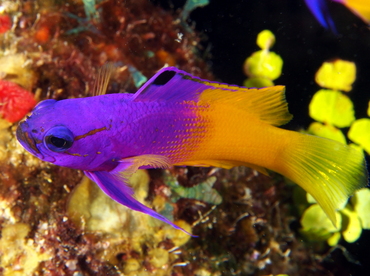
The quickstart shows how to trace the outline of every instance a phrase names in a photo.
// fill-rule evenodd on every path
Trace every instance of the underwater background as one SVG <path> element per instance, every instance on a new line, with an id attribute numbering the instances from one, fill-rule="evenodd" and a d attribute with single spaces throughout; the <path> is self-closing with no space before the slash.
<path id="1" fill-rule="evenodd" d="M 218 1 L 184 12 L 185 1 L 112 1 L 57 1 L 8 1 L 0 0 L 1 51 L 0 56 L 0 102 L 1 106 L 0 137 L 0 275 L 300 275 L 367 275 L 370 268 L 368 215 L 370 196 L 366 193 L 355 196 L 340 214 L 343 218 L 340 227 L 334 228 L 323 218 L 320 225 L 307 214 L 317 206 L 304 192 L 288 180 L 274 173 L 267 177 L 247 168 L 239 167 L 230 170 L 192 167 L 167 170 L 139 171 L 131 181 L 139 199 L 199 237 L 192 238 L 155 220 L 114 203 L 80 172 L 47 164 L 25 152 L 16 141 L 15 132 L 18 121 L 40 100 L 88 96 L 99 68 L 108 61 L 114 62 L 119 69 L 112 77 L 107 93 L 133 92 L 164 65 L 175 66 L 199 77 L 242 86 L 247 77 L 243 72 L 244 60 L 260 49 L 256 42 L 258 34 L 268 28 L 276 39 L 270 50 L 279 55 L 283 61 L 281 75 L 272 83 L 286 86 L 287 103 L 294 119 L 283 128 L 306 131 L 317 118 L 310 117 L 309 104 L 321 85 L 315 81 L 315 75 L 323 63 L 340 59 L 353 62 L 356 68 L 356 78 L 349 93 L 343 92 L 353 104 L 354 117 L 344 128 L 333 123 L 334 130 L 340 129 L 346 137 L 354 119 L 368 118 L 370 78 L 370 30 L 366 24 L 342 4 L 330 3 L 329 8 L 337 29 L 336 34 L 320 25 L 302 0 Z M 370 135 L 370 130 L 356 143 L 366 150 Z M 338 117 L 345 117 L 348 113 L 339 113 Z"/>

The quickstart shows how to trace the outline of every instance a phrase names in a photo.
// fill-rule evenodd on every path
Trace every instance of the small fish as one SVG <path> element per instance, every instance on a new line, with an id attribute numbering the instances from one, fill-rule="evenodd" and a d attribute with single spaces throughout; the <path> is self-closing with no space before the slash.
<path id="1" fill-rule="evenodd" d="M 43 101 L 36 106 L 29 117 L 19 124 L 16 134 L 19 141 L 26 150 L 42 160 L 61 166 L 82 170 L 91 179 L 109 196 L 116 201 L 134 210 L 142 212 L 168 223 L 178 229 L 183 230 L 161 215 L 137 201 L 134 197 L 132 189 L 127 185 L 127 180 L 137 169 L 168 168 L 175 165 L 202 166 L 212 166 L 226 168 L 243 165 L 267 174 L 266 168 L 284 175 L 302 187 L 313 196 L 322 207 L 331 220 L 335 223 L 335 210 L 343 206 L 354 191 L 367 185 L 367 172 L 363 153 L 353 148 L 331 140 L 282 129 L 275 127 L 287 123 L 291 118 L 285 99 L 285 86 L 276 86 L 259 89 L 253 89 L 212 82 L 195 77 L 174 67 L 168 67 L 159 71 L 134 94 L 113 94 L 56 101 L 51 99 Z M 98 78 L 98 90 L 106 91 L 109 74 L 103 70 L 102 77 Z"/>
<path id="2" fill-rule="evenodd" d="M 334 22 L 330 14 L 328 6 L 328 0 L 305 0 L 306 4 L 321 25 L 327 29 L 329 29 L 335 33 L 337 33 Z M 332 0 L 333 2 L 337 2 L 342 4 L 352 11 L 355 14 L 365 22 L 368 23 L 370 22 L 370 4 L 369 0 Z"/>

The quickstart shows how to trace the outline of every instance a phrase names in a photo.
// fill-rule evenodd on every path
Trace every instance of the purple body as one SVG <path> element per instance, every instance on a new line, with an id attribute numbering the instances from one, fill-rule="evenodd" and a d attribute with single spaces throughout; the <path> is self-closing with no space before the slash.
<path id="1" fill-rule="evenodd" d="M 17 138 L 24 147 L 34 155 L 43 160 L 58 165 L 81 170 L 101 187 L 103 191 L 118 202 L 136 210 L 149 214 L 178 228 L 165 218 L 137 201 L 132 196 L 131 188 L 125 185 L 129 176 L 138 168 L 151 168 L 168 167 L 184 160 L 196 150 L 196 146 L 203 138 L 202 118 L 197 117 L 197 110 L 202 107 L 197 104 L 200 95 L 203 91 L 211 86 L 209 82 L 203 81 L 175 68 L 167 68 L 160 71 L 152 78 L 135 94 L 113 94 L 77 99 L 70 99 L 58 101 L 52 100 L 46 100 L 37 105 L 30 116 L 25 121 L 21 122 L 17 130 Z M 192 144 L 191 148 L 184 150 L 182 146 L 185 141 Z"/>
<path id="2" fill-rule="evenodd" d="M 131 157 L 148 154 L 163 155 L 169 158 L 172 163 L 177 163 L 186 157 L 181 150 L 176 151 L 170 144 L 178 144 L 185 139 L 190 139 L 195 136 L 193 131 L 190 136 L 189 126 L 185 126 L 188 121 L 198 120 L 193 100 L 207 87 L 203 84 L 188 80 L 189 85 L 181 87 L 175 87 L 178 93 L 179 98 L 175 97 L 171 98 L 172 93 L 168 89 L 168 83 L 165 91 L 160 91 L 161 86 L 150 81 L 135 94 L 113 94 L 77 99 L 70 99 L 58 101 L 50 100 L 43 101 L 34 109 L 30 118 L 20 123 L 17 133 L 20 143 L 33 154 L 41 159 L 58 165 L 86 171 L 111 171 L 118 165 L 120 160 Z M 73 138 L 73 145 L 65 151 L 56 152 L 49 149 L 45 138 L 55 129 L 56 133 L 61 132 L 60 128 L 65 128 L 71 131 Z M 175 78 L 183 77 L 178 74 L 171 81 L 176 82 Z M 157 94 L 152 99 L 152 93 Z M 201 134 L 201 128 L 196 130 Z M 179 97 L 186 93 L 186 97 Z M 198 134 L 197 139 L 202 139 Z"/>
<path id="3" fill-rule="evenodd" d="M 184 112 L 186 108 L 175 103 L 171 104 L 163 102 L 135 102 L 130 99 L 134 95 L 122 94 L 112 94 L 79 99 L 73 99 L 58 101 L 45 101 L 38 105 L 33 112 L 31 118 L 39 123 L 35 126 L 30 119 L 20 124 L 20 129 L 25 133 L 32 132 L 38 151 L 33 150 L 33 154 L 46 161 L 62 166 L 88 171 L 112 170 L 119 164 L 119 160 L 129 157 L 146 154 L 159 154 L 162 147 L 167 147 L 167 142 L 174 139 L 173 133 L 181 132 L 182 126 L 179 114 L 190 118 L 194 116 L 191 111 Z M 73 144 L 68 150 L 58 153 L 50 151 L 45 144 L 44 135 L 60 125 L 72 131 L 74 140 Z M 52 114 L 53 118 L 48 117 Z"/>

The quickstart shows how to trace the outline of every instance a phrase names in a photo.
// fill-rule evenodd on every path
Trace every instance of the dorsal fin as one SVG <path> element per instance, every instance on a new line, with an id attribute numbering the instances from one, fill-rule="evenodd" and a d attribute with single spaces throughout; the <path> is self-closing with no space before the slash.
<path id="1" fill-rule="evenodd" d="M 285 98 L 285 86 L 275 86 L 258 89 L 256 88 L 248 88 L 208 81 L 193 76 L 174 67 L 168 67 L 161 70 L 156 74 L 135 93 L 132 99 L 134 101 L 170 101 L 179 102 L 194 101 L 200 105 L 215 104 L 226 104 L 245 111 L 257 119 L 277 126 L 287 123 L 292 117 L 288 110 Z"/>
<path id="2" fill-rule="evenodd" d="M 92 96 L 104 95 L 106 93 L 111 75 L 114 69 L 114 64 L 110 62 L 105 64 L 98 70 L 98 73 L 95 79 L 92 91 Z"/>
<path id="3" fill-rule="evenodd" d="M 285 99 L 285 86 L 274 86 L 263 88 L 250 88 L 229 86 L 221 84 L 219 85 L 212 85 L 212 87 L 203 91 L 199 100 L 199 104 L 228 105 L 232 106 L 235 108 L 242 110 L 248 114 L 248 118 L 255 118 L 275 126 L 279 126 L 285 124 L 291 120 L 292 116 L 289 112 L 287 103 Z"/>
<path id="4" fill-rule="evenodd" d="M 201 93 L 207 86 L 204 81 L 174 67 L 167 67 L 162 69 L 158 72 L 143 85 L 133 96 L 132 100 L 137 101 L 159 101 L 163 100 L 168 101 L 186 101 L 190 100 L 197 101 Z"/>

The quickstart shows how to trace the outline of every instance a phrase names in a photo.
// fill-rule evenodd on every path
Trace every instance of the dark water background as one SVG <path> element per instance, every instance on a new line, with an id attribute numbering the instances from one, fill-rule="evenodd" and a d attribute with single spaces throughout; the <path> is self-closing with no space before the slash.
<path id="1" fill-rule="evenodd" d="M 193 12 L 190 17 L 197 30 L 208 38 L 203 42 L 204 48 L 209 48 L 212 57 L 208 60 L 217 79 L 223 82 L 241 85 L 245 77 L 242 70 L 242 65 L 245 59 L 255 51 L 259 50 L 255 42 L 257 34 L 264 29 L 270 29 L 276 36 L 276 42 L 272 50 L 279 54 L 284 60 L 283 75 L 274 83 L 286 85 L 286 93 L 290 111 L 294 115 L 294 119 L 286 127 L 292 129 L 307 128 L 311 120 L 308 115 L 308 105 L 314 93 L 321 88 L 314 81 L 315 73 L 324 61 L 339 58 L 355 62 L 357 67 L 357 78 L 349 95 L 355 106 L 356 118 L 367 117 L 366 111 L 370 97 L 370 29 L 362 21 L 343 6 L 337 3 L 329 3 L 329 7 L 337 28 L 338 34 L 325 30 L 315 19 L 306 6 L 303 0 L 210 0 L 210 4 Z M 352 244 L 342 243 L 348 251 L 344 253 L 338 249 L 328 256 L 326 263 L 328 268 L 333 267 L 343 266 L 343 275 L 370 275 L 370 231 L 365 231 L 360 239 Z M 182 8 L 186 0 L 158 0 L 154 2 L 168 9 Z"/>
<path id="2" fill-rule="evenodd" d="M 311 121 L 308 116 L 308 105 L 312 96 L 320 88 L 314 81 L 315 73 L 324 61 L 339 58 L 356 62 L 357 69 L 357 79 L 350 94 L 351 99 L 355 102 L 356 118 L 367 117 L 366 113 L 370 92 L 370 31 L 364 23 L 341 4 L 328 2 L 338 31 L 337 35 L 321 27 L 310 12 L 302 0 L 211 0 L 208 6 L 197 9 L 191 13 L 190 18 L 198 31 L 204 34 L 207 38 L 203 43 L 204 47 L 208 47 L 212 55 L 210 62 L 213 71 L 216 77 L 224 82 L 241 85 L 245 77 L 242 70 L 243 61 L 255 51 L 259 49 L 255 42 L 258 33 L 264 29 L 270 29 L 276 36 L 276 42 L 272 49 L 284 59 L 283 74 L 275 83 L 286 85 L 290 112 L 295 116 L 289 128 L 307 127 Z M 158 0 L 153 2 L 159 3 L 166 8 L 179 8 L 183 6 L 184 0 Z"/>

